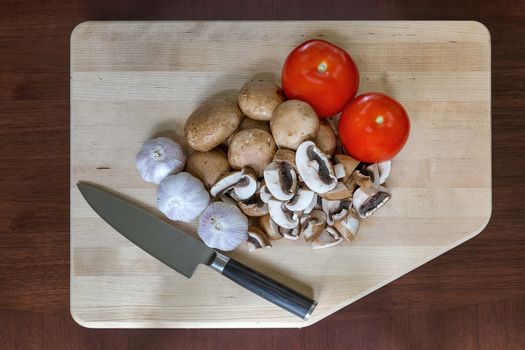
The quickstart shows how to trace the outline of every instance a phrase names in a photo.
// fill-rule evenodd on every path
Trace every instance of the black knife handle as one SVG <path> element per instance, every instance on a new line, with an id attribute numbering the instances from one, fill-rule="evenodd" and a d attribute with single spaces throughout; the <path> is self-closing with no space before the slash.
<path id="1" fill-rule="evenodd" d="M 295 291 L 288 287 L 248 267 L 233 259 L 218 253 L 210 265 L 213 269 L 245 288 L 278 306 L 305 320 L 307 320 L 317 305 L 316 301 Z"/>

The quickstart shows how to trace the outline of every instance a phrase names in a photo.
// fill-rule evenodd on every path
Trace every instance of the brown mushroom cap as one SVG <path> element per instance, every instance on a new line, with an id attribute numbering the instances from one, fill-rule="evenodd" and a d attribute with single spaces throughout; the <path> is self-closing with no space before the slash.
<path id="1" fill-rule="evenodd" d="M 241 121 L 243 115 L 235 103 L 227 100 L 217 99 L 208 101 L 197 108 L 188 118 L 185 125 L 184 130 L 185 135 L 188 142 L 189 146 L 195 150 L 203 152 L 208 151 L 219 145 L 235 132 Z"/>
<path id="2" fill-rule="evenodd" d="M 226 154 L 220 150 L 216 149 L 206 152 L 201 152 L 195 151 L 189 156 L 186 165 L 186 171 L 202 181 L 205 186 L 208 190 L 215 184 L 220 177 L 226 174 L 230 171 L 230 166 Z"/>
<path id="3" fill-rule="evenodd" d="M 275 108 L 285 100 L 284 95 L 280 87 L 271 81 L 257 80 L 250 80 L 240 90 L 238 97 L 238 103 L 239 107 L 244 114 L 251 119 L 268 121 L 272 118 L 272 114 Z"/>
<path id="4" fill-rule="evenodd" d="M 261 120 L 256 120 L 246 117 L 244 118 L 243 118 L 237 130 L 238 131 L 253 129 L 259 129 L 264 130 L 268 132 L 270 132 L 270 127 L 269 122 Z"/>
<path id="5" fill-rule="evenodd" d="M 334 132 L 330 126 L 325 122 L 321 122 L 318 133 L 314 140 L 313 140 L 316 145 L 321 151 L 331 157 L 335 152 L 337 145 L 337 140 Z"/>
<path id="6" fill-rule="evenodd" d="M 239 169 L 247 167 L 251 168 L 256 172 L 258 176 L 261 176 L 264 169 L 268 164 L 270 164 L 276 151 L 276 146 L 271 134 L 263 130 L 258 129 L 242 130 L 235 134 L 231 140 L 228 152 L 228 161 L 233 169 Z"/>
<path id="7" fill-rule="evenodd" d="M 317 135 L 319 130 L 319 120 L 317 114 L 308 103 L 298 100 L 289 100 L 280 104 L 274 111 L 270 124 L 272 134 L 278 147 L 289 148 L 295 151 L 303 141 L 314 139 Z"/>

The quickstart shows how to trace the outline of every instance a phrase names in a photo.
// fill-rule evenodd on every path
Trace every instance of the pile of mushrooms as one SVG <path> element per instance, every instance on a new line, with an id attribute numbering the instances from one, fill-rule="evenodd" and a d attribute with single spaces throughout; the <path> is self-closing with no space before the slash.
<path id="1" fill-rule="evenodd" d="M 270 81 L 251 80 L 242 87 L 239 93 L 237 103 L 226 100 L 210 100 L 199 107 L 188 117 L 184 130 L 189 145 L 194 151 L 187 159 L 185 171 L 200 179 L 215 201 L 236 205 L 249 219 L 247 240 L 250 251 L 270 247 L 272 241 L 282 239 L 297 240 L 301 237 L 315 249 L 334 246 L 345 240 L 349 242 L 355 238 L 361 221 L 372 215 L 391 198 L 391 194 L 383 185 L 389 176 L 391 165 L 390 161 L 376 164 L 364 164 L 341 151 L 337 152 L 338 146 L 337 137 L 331 125 L 320 120 L 310 105 L 300 100 L 286 100 L 280 87 Z"/>

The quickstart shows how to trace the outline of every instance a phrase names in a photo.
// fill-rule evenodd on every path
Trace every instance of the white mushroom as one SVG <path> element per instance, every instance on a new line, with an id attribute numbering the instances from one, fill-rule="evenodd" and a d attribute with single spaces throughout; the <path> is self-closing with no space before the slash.
<path id="1" fill-rule="evenodd" d="M 297 176 L 295 170 L 286 162 L 272 162 L 263 171 L 265 183 L 266 187 L 275 198 L 282 201 L 286 201 L 292 199 L 295 194 L 297 187 Z"/>
<path id="2" fill-rule="evenodd" d="M 305 141 L 298 147 L 296 154 L 296 163 L 298 172 L 305 183 L 310 189 L 319 194 L 323 194 L 332 190 L 337 186 L 337 179 L 334 173 L 333 167 L 327 156 L 318 149 L 312 141 Z"/>
<path id="3" fill-rule="evenodd" d="M 300 188 L 294 197 L 284 204 L 287 209 L 291 211 L 303 211 L 309 207 L 313 200 L 315 195 L 313 191 L 306 189 Z"/>
<path id="4" fill-rule="evenodd" d="M 320 150 L 324 153 L 330 157 L 334 154 L 337 146 L 337 139 L 335 134 L 331 127 L 324 121 L 320 123 L 319 131 L 317 135 L 313 141 Z"/>
<path id="5" fill-rule="evenodd" d="M 327 226 L 321 233 L 318 238 L 311 243 L 311 247 L 314 249 L 318 249 L 330 247 L 334 246 L 338 244 L 342 241 L 342 238 L 338 232 L 334 228 Z"/>
<path id="6" fill-rule="evenodd" d="M 257 120 L 270 120 L 274 109 L 285 100 L 284 95 L 281 88 L 271 81 L 259 80 L 254 79 L 247 82 L 240 90 L 238 97 L 238 104 L 243 113 L 249 118 Z"/>
<path id="7" fill-rule="evenodd" d="M 271 217 L 279 226 L 284 228 L 291 229 L 295 228 L 299 224 L 299 219 L 297 213 L 292 212 L 285 208 L 282 202 L 278 200 L 274 199 L 270 199 L 268 205 L 269 209 L 269 213 Z"/>
<path id="8" fill-rule="evenodd" d="M 302 225 L 297 225 L 297 226 L 293 228 L 289 228 L 279 227 L 279 231 L 282 236 L 287 239 L 292 240 L 297 240 L 301 234 L 302 229 Z"/>
<path id="9" fill-rule="evenodd" d="M 370 188 L 361 187 L 357 189 L 354 193 L 353 200 L 353 206 L 354 208 L 361 218 L 366 218 L 372 215 L 387 202 L 390 200 L 391 196 L 390 192 L 385 188 L 381 186 L 374 186 Z"/>
<path id="10" fill-rule="evenodd" d="M 280 104 L 274 111 L 270 123 L 272 134 L 278 147 L 296 150 L 299 145 L 306 140 L 314 139 L 317 135 L 319 130 L 319 120 L 317 114 L 308 103 L 298 100 L 289 100 Z"/>
<path id="11" fill-rule="evenodd" d="M 237 170 L 247 167 L 254 169 L 258 176 L 261 176 L 264 169 L 271 162 L 276 151 L 276 146 L 271 134 L 266 131 L 259 129 L 251 129 L 240 131 L 233 135 L 228 148 L 228 160 L 232 168 Z"/>
<path id="12" fill-rule="evenodd" d="M 317 206 L 318 202 L 318 195 L 314 192 L 312 199 L 309 205 L 303 210 L 303 214 L 308 214 L 312 212 Z"/>
<path id="13" fill-rule="evenodd" d="M 350 243 L 355 237 L 358 231 L 360 223 L 360 219 L 358 215 L 352 207 L 349 213 L 344 219 L 340 220 L 334 222 L 334 226 L 344 239 L 345 238 Z"/>
<path id="14" fill-rule="evenodd" d="M 271 193 L 268 189 L 266 185 L 264 185 L 266 184 L 262 185 L 259 191 L 260 198 L 262 202 L 268 204 L 269 200 L 273 197 Z"/>

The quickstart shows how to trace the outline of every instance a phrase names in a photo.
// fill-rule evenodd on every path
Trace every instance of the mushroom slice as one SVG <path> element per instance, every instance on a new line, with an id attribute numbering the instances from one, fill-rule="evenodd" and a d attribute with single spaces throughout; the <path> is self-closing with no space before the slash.
<path id="1" fill-rule="evenodd" d="M 306 242 L 311 242 L 319 237 L 319 236 L 326 225 L 326 217 L 325 213 L 321 210 L 315 210 L 309 215 L 303 216 L 300 220 L 300 224 L 302 231 L 303 237 Z"/>
<path id="2" fill-rule="evenodd" d="M 268 214 L 261 217 L 260 217 L 259 221 L 259 225 L 270 239 L 271 240 L 278 240 L 284 237 L 282 235 L 279 231 L 279 226 L 273 220 L 270 216 L 269 214 Z"/>
<path id="3" fill-rule="evenodd" d="M 333 167 L 327 156 L 318 149 L 312 141 L 305 141 L 298 147 L 296 154 L 296 163 L 298 172 L 305 183 L 310 189 L 317 193 L 322 194 L 330 191 L 336 187 L 337 183 L 337 179 L 334 173 Z"/>
<path id="4" fill-rule="evenodd" d="M 354 208 L 361 218 L 367 218 L 373 214 L 387 202 L 390 200 L 391 196 L 390 192 L 385 188 L 381 186 L 374 186 L 370 188 L 361 187 L 357 189 L 354 193 L 353 200 L 353 206 Z"/>
<path id="5" fill-rule="evenodd" d="M 343 164 L 339 163 L 333 165 L 334 169 L 334 172 L 337 179 L 344 179 L 346 176 L 346 172 Z"/>
<path id="6" fill-rule="evenodd" d="M 263 171 L 265 183 L 267 188 L 274 197 L 279 200 L 284 201 L 290 200 L 294 197 L 297 187 L 297 174 L 290 164 L 286 162 L 272 162 Z"/>
<path id="7" fill-rule="evenodd" d="M 318 195 L 314 192 L 312 199 L 308 206 L 303 210 L 303 214 L 309 214 L 316 208 L 318 199 Z"/>
<path id="8" fill-rule="evenodd" d="M 242 169 L 242 174 L 241 178 L 233 187 L 232 198 L 238 201 L 246 200 L 253 196 L 256 193 L 258 186 L 257 176 L 253 170 L 249 168 Z"/>
<path id="9" fill-rule="evenodd" d="M 374 187 L 374 184 L 371 177 L 368 175 L 356 170 L 352 174 L 345 182 L 345 185 L 349 188 L 354 188 L 359 187 L 366 188 L 370 188 Z"/>
<path id="10" fill-rule="evenodd" d="M 272 219 L 280 226 L 284 228 L 291 229 L 298 225 L 299 221 L 297 214 L 290 211 L 286 209 L 281 201 L 274 199 L 270 199 L 268 205 L 269 209 L 269 213 Z"/>
<path id="11" fill-rule="evenodd" d="M 387 161 L 383 162 L 375 163 L 365 168 L 371 174 L 372 182 L 377 186 L 381 185 L 385 182 L 389 175 L 391 170 L 391 161 Z"/>
<path id="12" fill-rule="evenodd" d="M 306 209 L 311 203 L 315 194 L 313 191 L 306 189 L 300 188 L 292 199 L 284 204 L 287 209 L 291 211 L 302 211 Z"/>
<path id="13" fill-rule="evenodd" d="M 349 213 L 343 220 L 334 221 L 334 226 L 344 239 L 345 238 L 350 243 L 355 237 L 358 231 L 360 223 L 360 219 L 358 215 L 352 207 Z"/>
<path id="14" fill-rule="evenodd" d="M 332 226 L 335 221 L 341 220 L 345 218 L 348 214 L 350 206 L 352 205 L 352 201 L 348 200 L 330 200 L 323 198 L 322 201 L 322 208 L 327 218 L 327 225 Z"/>
<path id="15" fill-rule="evenodd" d="M 239 207 L 244 214 L 250 217 L 259 217 L 265 215 L 269 213 L 268 205 L 261 200 L 259 193 L 256 193 L 248 199 L 243 201 L 239 201 L 238 204 Z"/>
<path id="16" fill-rule="evenodd" d="M 336 187 L 332 190 L 331 191 L 321 195 L 324 198 L 331 200 L 340 200 L 349 199 L 351 200 L 353 192 L 353 190 L 348 188 L 346 185 L 341 182 L 338 182 Z"/>
<path id="17" fill-rule="evenodd" d="M 280 149 L 279 148 L 275 154 L 274 153 L 273 161 L 280 162 L 286 162 L 291 165 L 294 169 L 296 169 L 295 156 L 295 151 L 289 149 L 281 148 Z"/>
<path id="18" fill-rule="evenodd" d="M 327 226 L 322 231 L 318 238 L 314 240 L 311 244 L 312 249 L 318 249 L 330 247 L 334 246 L 338 244 L 342 241 L 342 237 L 334 228 Z"/>
<path id="19" fill-rule="evenodd" d="M 336 154 L 334 157 L 335 164 L 334 166 L 334 170 L 338 163 L 339 164 L 343 166 L 345 174 L 343 178 L 337 177 L 341 179 L 342 179 L 343 182 L 347 180 L 352 174 L 357 167 L 359 165 L 360 161 L 350 156 L 342 154 Z"/>
<path id="20" fill-rule="evenodd" d="M 259 192 L 260 198 L 262 202 L 267 204 L 272 197 L 272 195 L 268 189 L 266 185 L 262 185 Z"/>
<path id="21" fill-rule="evenodd" d="M 261 248 L 269 248 L 271 247 L 271 243 L 269 239 L 266 235 L 259 227 L 250 226 L 247 232 L 248 234 L 247 242 L 248 242 L 249 251 L 254 251 Z"/>
<path id="22" fill-rule="evenodd" d="M 280 227 L 279 230 L 280 234 L 285 238 L 291 240 L 296 240 L 298 239 L 300 235 L 302 230 L 302 226 L 301 225 L 297 225 L 296 227 L 290 229 L 288 228 Z"/>
<path id="23" fill-rule="evenodd" d="M 220 197 L 224 194 L 230 190 L 242 179 L 243 175 L 241 171 L 235 171 L 237 172 L 232 172 L 224 175 L 212 186 L 210 190 L 210 194 L 214 197 Z"/>

